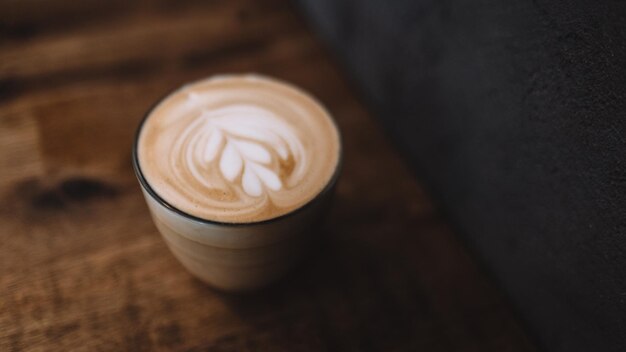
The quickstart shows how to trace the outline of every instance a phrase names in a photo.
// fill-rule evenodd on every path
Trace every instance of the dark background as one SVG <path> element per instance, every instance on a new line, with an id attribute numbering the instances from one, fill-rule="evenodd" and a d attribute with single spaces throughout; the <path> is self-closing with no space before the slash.
<path id="1" fill-rule="evenodd" d="M 508 293 L 533 336 L 546 351 L 626 351 L 626 160 L 626 102 L 626 4 L 622 1 L 499 1 L 422 0 L 414 1 L 299 0 L 300 5 L 349 71 L 378 115 L 455 226 Z"/>

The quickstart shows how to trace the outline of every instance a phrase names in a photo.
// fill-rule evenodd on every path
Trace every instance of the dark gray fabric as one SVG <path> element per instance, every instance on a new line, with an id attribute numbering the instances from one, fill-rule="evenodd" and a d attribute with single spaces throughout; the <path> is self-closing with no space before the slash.
<path id="1" fill-rule="evenodd" d="M 547 351 L 626 351 L 626 4 L 622 1 L 506 1 L 414 0 L 392 1 L 366 0 L 298 0 L 301 7 L 347 67 L 382 120 L 472 249 L 479 255 L 500 282 L 541 347 Z"/>

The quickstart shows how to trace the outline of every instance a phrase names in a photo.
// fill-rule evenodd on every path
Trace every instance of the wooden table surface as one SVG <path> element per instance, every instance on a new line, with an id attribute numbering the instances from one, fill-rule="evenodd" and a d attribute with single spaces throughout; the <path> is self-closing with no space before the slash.
<path id="1" fill-rule="evenodd" d="M 476 266 L 355 95 L 338 68 L 291 5 L 283 1 L 59 1 L 18 0 L 0 2 L 0 351 L 132 350 L 231 351 L 533 351 L 503 297 Z M 214 291 L 190 276 L 170 254 L 151 221 L 130 164 L 132 136 L 142 115 L 157 98 L 184 82 L 218 73 L 253 71 L 273 75 L 298 84 L 319 97 L 336 117 L 345 139 L 345 166 L 332 212 L 324 228 L 329 236 L 321 251 L 294 274 L 272 288 L 247 296 L 228 296 Z"/>

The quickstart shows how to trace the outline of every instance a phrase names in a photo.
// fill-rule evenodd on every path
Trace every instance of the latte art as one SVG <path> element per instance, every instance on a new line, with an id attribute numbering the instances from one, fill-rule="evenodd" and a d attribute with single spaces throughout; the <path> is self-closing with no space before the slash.
<path id="1" fill-rule="evenodd" d="M 308 202 L 322 190 L 334 173 L 338 162 L 339 142 L 337 131 L 326 112 L 311 98 L 293 87 L 260 76 L 226 76 L 202 81 L 183 88 L 167 98 L 153 110 L 142 127 L 138 147 L 139 163 L 146 180 L 163 199 L 185 212 L 209 220 L 228 222 L 240 222 L 259 221 L 282 215 Z"/>
<path id="2" fill-rule="evenodd" d="M 185 169 L 176 173 L 182 181 L 187 172 L 207 188 L 220 189 L 224 182 L 240 185 L 247 196 L 258 197 L 266 194 L 268 190 L 278 191 L 283 188 L 283 181 L 280 177 L 280 170 L 289 165 L 294 165 L 289 181 L 296 184 L 301 177 L 306 165 L 306 154 L 295 130 L 270 111 L 251 105 L 236 105 L 202 112 L 200 117 L 187 127 L 178 138 L 170 156 L 170 162 L 175 163 L 181 159 L 185 159 Z M 219 169 L 222 180 L 216 180 L 209 177 L 211 169 Z"/>

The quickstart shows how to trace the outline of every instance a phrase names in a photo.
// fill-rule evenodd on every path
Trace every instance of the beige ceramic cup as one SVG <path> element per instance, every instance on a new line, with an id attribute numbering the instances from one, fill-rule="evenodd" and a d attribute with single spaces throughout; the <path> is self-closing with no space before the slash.
<path id="1" fill-rule="evenodd" d="M 152 108 L 146 115 L 138 128 L 133 146 L 133 167 L 140 184 L 154 222 L 174 256 L 196 277 L 212 286 L 225 291 L 245 291 L 260 288 L 273 282 L 285 275 L 297 262 L 307 254 L 307 250 L 318 240 L 319 234 L 316 230 L 329 206 L 341 165 L 341 144 L 338 149 L 339 160 L 331 178 L 324 188 L 309 202 L 285 215 L 259 222 L 241 223 L 223 223 L 200 218 L 186 213 L 175 207 L 159 196 L 144 177 L 138 159 L 138 141 L 142 126 L 151 114 Z"/>

